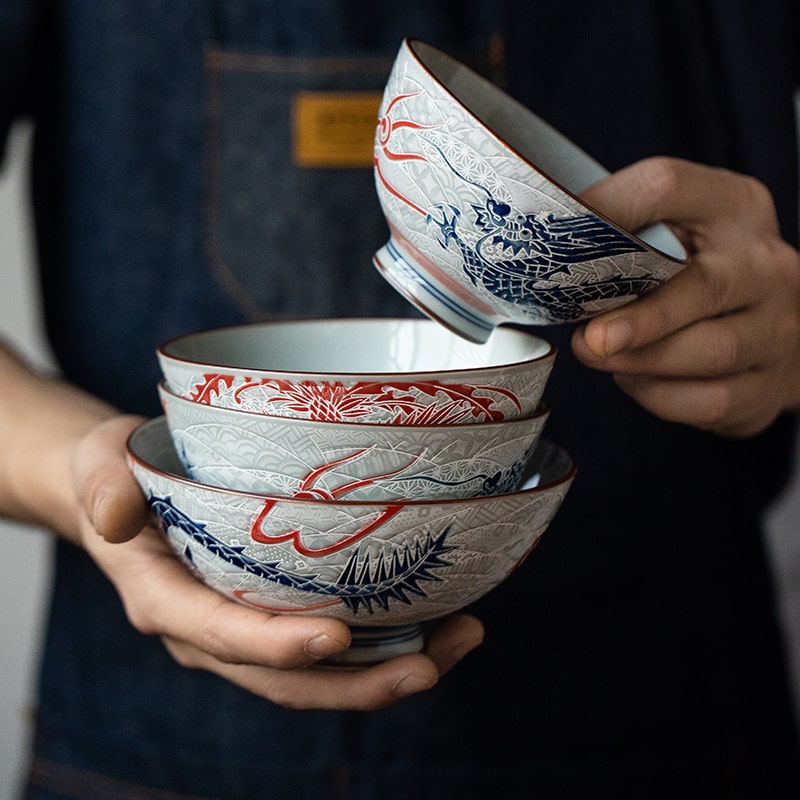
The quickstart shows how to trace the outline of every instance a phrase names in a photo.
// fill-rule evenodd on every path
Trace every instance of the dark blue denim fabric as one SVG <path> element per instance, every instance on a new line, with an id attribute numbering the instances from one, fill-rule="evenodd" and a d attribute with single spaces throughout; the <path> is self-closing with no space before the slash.
<path id="1" fill-rule="evenodd" d="M 97 5 L 79 0 L 64 7 L 56 34 L 62 60 L 57 66 L 54 106 L 64 114 L 53 122 L 61 130 L 56 191 L 66 186 L 52 213 L 69 215 L 61 251 L 46 268 L 48 317 L 55 350 L 69 377 L 129 408 L 154 411 L 153 381 L 156 377 L 153 348 L 160 338 L 193 328 L 277 315 L 411 314 L 407 303 L 389 289 L 371 266 L 372 253 L 386 239 L 386 225 L 378 210 L 371 170 L 294 170 L 288 143 L 290 101 L 296 90 L 381 90 L 403 32 L 450 43 L 458 53 L 486 53 L 486 35 L 474 20 L 473 3 L 405 3 L 395 7 L 380 26 L 369 22 L 377 12 L 372 3 L 170 2 L 113 2 Z M 137 310 L 121 325 L 119 306 Z M 103 359 L 88 355 L 102 342 Z"/>
<path id="2" fill-rule="evenodd" d="M 583 369 L 570 357 L 568 327 L 543 332 L 561 349 L 547 397 L 553 410 L 547 434 L 566 445 L 578 462 L 579 476 L 563 508 L 533 556 L 502 586 L 474 608 L 487 624 L 487 640 L 433 690 L 385 711 L 366 714 L 287 711 L 207 674 L 177 667 L 159 642 L 133 631 L 111 586 L 82 552 L 60 543 L 41 681 L 37 755 L 29 799 L 120 796 L 158 798 L 133 785 L 207 798 L 323 798 L 636 797 L 797 797 L 797 743 L 759 516 L 789 470 L 789 421 L 748 442 L 727 441 L 651 418 L 617 390 L 609 377 Z M 414 313 L 375 273 L 369 259 L 386 234 L 369 170 L 297 170 L 287 156 L 287 110 L 291 94 L 301 88 L 380 88 L 402 35 L 418 35 L 485 66 L 488 34 L 506 29 L 508 84 L 544 117 L 563 127 L 609 167 L 652 152 L 715 159 L 763 173 L 783 208 L 795 209 L 795 190 L 781 173 L 795 175 L 792 136 L 775 136 L 769 153 L 753 153 L 736 121 L 756 99 L 735 90 L 778 66 L 755 52 L 730 76 L 699 58 L 708 46 L 699 27 L 685 28 L 667 4 L 627 2 L 610 34 L 601 5 L 512 4 L 505 27 L 494 4 L 422 0 L 402 3 L 157 0 L 74 0 L 51 9 L 35 32 L 41 55 L 30 83 L 38 93 L 37 214 L 49 331 L 66 376 L 127 410 L 157 414 L 155 345 L 184 331 L 285 314 L 381 315 Z M 666 126 L 685 105 L 697 114 L 724 86 L 738 113 L 711 117 L 690 148 L 683 126 Z M 758 97 L 778 128 L 790 130 L 789 99 L 777 91 L 771 102 Z M 696 56 L 691 85 L 675 85 L 674 60 Z M 764 20 L 784 18 L 782 2 L 760 2 Z M 631 42 L 623 22 L 630 15 L 642 37 Z M 784 53 L 782 34 L 761 45 Z M 665 43 L 677 59 L 652 59 Z M 736 42 L 747 38 L 740 29 L 722 27 Z"/>

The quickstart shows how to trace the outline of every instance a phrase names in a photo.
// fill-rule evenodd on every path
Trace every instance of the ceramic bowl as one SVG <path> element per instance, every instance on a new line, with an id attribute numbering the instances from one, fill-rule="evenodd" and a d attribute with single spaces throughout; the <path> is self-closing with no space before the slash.
<path id="1" fill-rule="evenodd" d="M 579 193 L 608 174 L 601 165 L 517 101 L 442 51 L 418 40 L 403 40 L 386 85 L 376 130 L 374 168 L 377 193 L 390 229 L 390 239 L 375 255 L 374 264 L 389 282 L 421 310 L 471 341 L 482 342 L 501 323 L 549 324 L 573 322 L 590 317 L 649 292 L 685 266 L 687 255 L 682 245 L 666 226 L 658 224 L 634 233 L 626 231 L 577 198 Z"/>
<path id="2" fill-rule="evenodd" d="M 483 346 L 469 342 L 427 319 L 323 319 L 265 323 L 194 332 L 166 341 L 156 351 L 163 375 L 171 391 L 200 403 L 274 415 L 310 419 L 403 425 L 454 424 L 492 421 L 529 415 L 537 409 L 555 360 L 556 350 L 545 340 L 529 332 L 507 328 L 496 331 Z"/>
<path id="3" fill-rule="evenodd" d="M 175 451 L 163 416 L 143 423 L 128 439 L 129 464 L 176 555 L 206 584 L 236 601 L 274 613 L 331 616 L 345 621 L 354 632 L 353 646 L 341 657 L 343 661 L 373 661 L 421 649 L 422 623 L 455 612 L 497 587 L 537 544 L 559 508 L 573 480 L 576 470 L 567 452 L 551 442 L 542 439 L 526 468 L 529 488 L 496 496 L 465 499 L 381 504 L 279 498 L 218 488 L 187 479 Z"/>
<path id="4" fill-rule="evenodd" d="M 535 446 L 550 412 L 544 405 L 532 415 L 515 419 L 468 425 L 436 426 L 405 426 L 332 422 L 270 416 L 197 403 L 169 392 L 161 381 L 159 395 L 175 447 L 190 477 L 202 482 L 238 490 L 264 492 L 281 496 L 376 501 L 468 497 L 504 492 L 518 487 L 523 466 Z"/>

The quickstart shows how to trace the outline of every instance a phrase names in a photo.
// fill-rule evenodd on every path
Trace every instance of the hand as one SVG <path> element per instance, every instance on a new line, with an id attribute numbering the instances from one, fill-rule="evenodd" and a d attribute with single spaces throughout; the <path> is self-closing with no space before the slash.
<path id="1" fill-rule="evenodd" d="M 616 384 L 642 406 L 662 418 L 733 437 L 752 436 L 767 427 L 783 411 L 800 407 L 800 254 L 781 238 L 772 198 L 766 188 L 754 178 L 677 159 L 655 158 L 641 161 L 610 176 L 583 193 L 586 201 L 629 230 L 661 220 L 670 224 L 692 253 L 687 267 L 648 296 L 597 317 L 575 331 L 571 345 L 577 358 L 588 366 L 613 373 Z"/>
<path id="2" fill-rule="evenodd" d="M 402 656 L 374 666 L 357 669 L 314 666 L 317 661 L 345 649 L 350 641 L 349 629 L 343 622 L 329 618 L 273 615 L 232 602 L 194 578 L 172 552 L 160 532 L 148 524 L 147 504 L 126 464 L 124 445 L 128 434 L 141 419 L 134 417 L 117 417 L 95 428 L 80 444 L 73 460 L 73 472 L 82 506 L 81 543 L 117 588 L 131 623 L 143 634 L 159 635 L 174 658 L 185 667 L 207 669 L 256 694 L 289 708 L 370 710 L 388 706 L 409 695 L 427 689 L 483 639 L 482 623 L 468 615 L 455 615 L 440 622 L 430 633 L 424 653 Z"/>

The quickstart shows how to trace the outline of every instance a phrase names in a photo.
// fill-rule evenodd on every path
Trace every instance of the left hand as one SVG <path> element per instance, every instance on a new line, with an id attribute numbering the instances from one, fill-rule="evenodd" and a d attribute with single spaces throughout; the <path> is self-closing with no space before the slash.
<path id="1" fill-rule="evenodd" d="M 440 620 L 427 632 L 424 651 L 395 657 L 378 664 L 358 667 L 320 665 L 320 660 L 342 651 L 350 642 L 350 631 L 343 621 L 326 617 L 276 615 L 232 601 L 199 581 L 177 558 L 163 536 L 150 522 L 146 501 L 126 462 L 125 441 L 142 418 L 121 415 L 101 421 L 74 445 L 71 464 L 75 495 L 78 499 L 76 543 L 82 546 L 117 589 L 131 625 L 143 635 L 158 635 L 171 656 L 183 667 L 206 670 L 289 709 L 373 710 L 393 705 L 412 694 L 428 690 L 483 639 L 483 623 L 468 613 L 455 613 Z"/>
<path id="2" fill-rule="evenodd" d="M 576 357 L 589 367 L 610 372 L 621 389 L 646 409 L 660 417 L 732 437 L 752 436 L 769 426 L 782 411 L 800 408 L 800 253 L 781 238 L 773 201 L 766 187 L 754 178 L 681 160 L 661 157 L 643 160 L 611 175 L 582 194 L 586 201 L 630 231 L 655 221 L 668 222 L 692 253 L 685 269 L 645 297 L 596 317 L 575 331 L 571 344 Z"/>

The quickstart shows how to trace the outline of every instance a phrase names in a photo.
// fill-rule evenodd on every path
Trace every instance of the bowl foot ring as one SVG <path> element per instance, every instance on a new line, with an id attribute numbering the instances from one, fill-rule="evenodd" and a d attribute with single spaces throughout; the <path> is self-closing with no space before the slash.
<path id="1" fill-rule="evenodd" d="M 318 663 L 333 666 L 346 666 L 350 665 L 363 666 L 384 661 L 402 655 L 421 651 L 424 644 L 423 627 L 418 624 L 410 625 L 357 627 L 351 627 L 352 641 L 350 647 Z"/>

